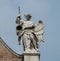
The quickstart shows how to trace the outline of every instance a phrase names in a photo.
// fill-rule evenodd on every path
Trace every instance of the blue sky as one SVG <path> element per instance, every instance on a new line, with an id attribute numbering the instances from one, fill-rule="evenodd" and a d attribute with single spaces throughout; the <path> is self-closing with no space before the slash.
<path id="1" fill-rule="evenodd" d="M 18 3 L 17 0 L 0 0 L 0 36 L 12 49 L 18 53 L 21 53 L 22 52 L 22 48 L 21 47 L 23 46 L 19 46 L 18 43 L 18 39 L 16 35 L 16 26 L 15 22 L 16 18 L 18 11 L 17 13 L 18 9 L 18 5 L 20 5 L 21 9 L 21 15 L 24 20 L 24 15 L 27 11 L 28 12 L 32 15 L 32 20 L 36 23 L 41 19 L 44 23 L 45 27 L 45 31 L 44 36 L 45 42 L 44 43 L 40 43 L 40 49 L 41 59 L 39 60 L 44 61 L 60 61 L 60 25 L 59 27 L 60 23 L 60 0 L 18 0 Z"/>

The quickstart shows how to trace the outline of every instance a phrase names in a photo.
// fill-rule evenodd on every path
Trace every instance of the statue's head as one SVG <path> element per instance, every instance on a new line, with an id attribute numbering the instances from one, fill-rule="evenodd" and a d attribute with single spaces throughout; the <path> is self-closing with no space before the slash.
<path id="1" fill-rule="evenodd" d="M 43 23 L 42 19 L 41 21 L 40 19 L 38 23 Z"/>
<path id="2" fill-rule="evenodd" d="M 30 20 L 32 16 L 28 13 L 27 13 L 24 15 L 26 19 L 27 20 L 29 21 Z"/>

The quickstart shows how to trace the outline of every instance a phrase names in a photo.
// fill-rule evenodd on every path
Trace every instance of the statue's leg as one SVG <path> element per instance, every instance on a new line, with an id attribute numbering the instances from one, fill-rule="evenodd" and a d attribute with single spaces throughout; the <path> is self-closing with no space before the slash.
<path id="1" fill-rule="evenodd" d="M 30 41 L 29 38 L 28 40 L 29 36 L 30 35 L 24 34 L 22 38 L 23 44 L 25 48 L 25 49 L 29 49 L 30 45 Z"/>
<path id="2" fill-rule="evenodd" d="M 38 44 L 38 40 L 37 36 L 33 33 L 32 32 L 33 36 L 34 40 L 35 40 L 37 49 L 39 48 Z"/>
<path id="3" fill-rule="evenodd" d="M 34 50 L 36 47 L 36 41 L 34 39 L 33 35 L 31 33 L 30 38 L 31 42 L 33 45 Z"/>

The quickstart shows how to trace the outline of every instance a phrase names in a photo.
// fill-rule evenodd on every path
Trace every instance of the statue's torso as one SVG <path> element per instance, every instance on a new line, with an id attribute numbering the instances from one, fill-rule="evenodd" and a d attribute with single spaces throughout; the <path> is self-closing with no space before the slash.
<path id="1" fill-rule="evenodd" d="M 25 29 L 25 28 L 34 26 L 34 23 L 31 21 L 23 21 L 23 29 Z"/>

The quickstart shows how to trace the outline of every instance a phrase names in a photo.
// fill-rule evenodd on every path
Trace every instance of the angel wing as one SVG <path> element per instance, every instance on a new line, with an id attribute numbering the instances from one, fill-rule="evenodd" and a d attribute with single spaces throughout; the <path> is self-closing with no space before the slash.
<path id="1" fill-rule="evenodd" d="M 43 38 L 44 28 L 44 24 L 42 23 L 38 23 L 35 27 L 34 32 L 39 41 L 43 41 L 44 42 Z"/>

